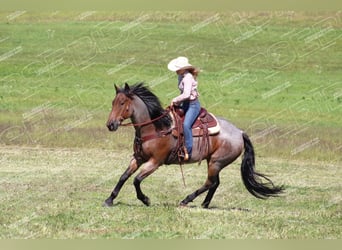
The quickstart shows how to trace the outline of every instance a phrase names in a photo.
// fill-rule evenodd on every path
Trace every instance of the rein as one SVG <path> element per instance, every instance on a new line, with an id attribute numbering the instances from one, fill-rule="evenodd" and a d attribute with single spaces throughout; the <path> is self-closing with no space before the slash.
<path id="1" fill-rule="evenodd" d="M 131 123 L 120 124 L 120 126 L 133 126 L 135 127 L 148 125 L 166 116 L 171 111 L 170 107 L 167 107 L 162 115 L 159 116 L 151 120 L 145 122 L 139 123 L 135 123 L 129 122 Z"/>

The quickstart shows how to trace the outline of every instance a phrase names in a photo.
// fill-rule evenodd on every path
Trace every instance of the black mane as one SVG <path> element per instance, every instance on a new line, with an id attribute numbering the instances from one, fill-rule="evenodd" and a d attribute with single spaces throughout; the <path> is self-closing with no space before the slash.
<path id="1" fill-rule="evenodd" d="M 165 110 L 161 105 L 160 101 L 157 96 L 150 91 L 147 87 L 145 87 L 143 83 L 138 83 L 128 87 L 127 83 L 126 85 L 127 86 L 119 91 L 122 92 L 127 96 L 131 98 L 135 95 L 139 97 L 145 104 L 148 110 L 150 117 L 152 120 L 156 118 L 161 117 L 161 118 L 153 122 L 153 123 L 159 131 L 160 130 L 164 128 L 169 128 L 171 125 L 171 118 L 169 114 L 165 115 L 167 116 L 160 117 L 164 114 Z"/>

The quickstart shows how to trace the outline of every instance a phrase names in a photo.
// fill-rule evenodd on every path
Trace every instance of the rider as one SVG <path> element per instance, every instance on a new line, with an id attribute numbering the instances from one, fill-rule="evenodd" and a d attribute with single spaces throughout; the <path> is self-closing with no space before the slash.
<path id="1" fill-rule="evenodd" d="M 169 70 L 177 73 L 178 77 L 178 87 L 180 91 L 180 95 L 172 99 L 171 106 L 176 105 L 181 106 L 185 113 L 185 117 L 183 125 L 183 129 L 185 141 L 184 154 L 184 161 L 191 159 L 193 141 L 192 134 L 192 126 L 200 112 L 200 103 L 198 99 L 199 94 L 197 89 L 198 83 L 196 80 L 199 70 L 193 66 L 189 63 L 188 58 L 184 57 L 177 57 L 169 62 L 168 67 Z"/>

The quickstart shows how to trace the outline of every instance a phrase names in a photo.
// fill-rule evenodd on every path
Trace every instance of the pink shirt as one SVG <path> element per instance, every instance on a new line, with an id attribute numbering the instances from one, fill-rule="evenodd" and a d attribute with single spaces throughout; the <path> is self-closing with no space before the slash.
<path id="1" fill-rule="evenodd" d="M 184 76 L 180 83 L 179 82 L 178 88 L 180 89 L 181 93 L 181 94 L 173 99 L 173 103 L 174 102 L 178 103 L 189 99 L 190 100 L 195 100 L 199 95 L 197 90 L 197 86 L 198 84 L 191 73 L 187 72 Z"/>

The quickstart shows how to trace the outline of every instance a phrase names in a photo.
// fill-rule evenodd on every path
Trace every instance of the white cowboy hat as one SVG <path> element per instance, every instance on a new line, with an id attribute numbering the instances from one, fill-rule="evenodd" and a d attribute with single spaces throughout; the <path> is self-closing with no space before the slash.
<path id="1" fill-rule="evenodd" d="M 188 58 L 184 57 L 177 57 L 169 62 L 168 67 L 169 70 L 175 72 L 181 69 L 189 68 L 193 68 L 193 66 L 189 63 Z"/>

